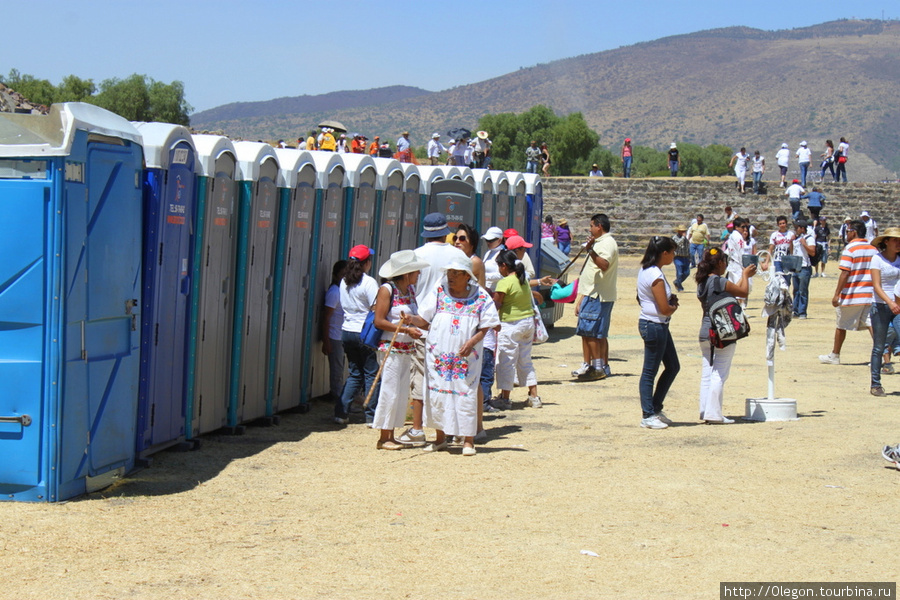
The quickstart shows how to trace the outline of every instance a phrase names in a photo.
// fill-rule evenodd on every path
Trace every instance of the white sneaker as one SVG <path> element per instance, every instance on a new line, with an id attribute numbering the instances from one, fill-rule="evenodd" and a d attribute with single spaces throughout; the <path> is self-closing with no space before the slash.
<path id="1" fill-rule="evenodd" d="M 532 408 L 542 408 L 542 403 L 540 396 L 529 396 L 527 401 L 528 405 Z"/>
<path id="2" fill-rule="evenodd" d="M 668 425 L 660 420 L 656 415 L 647 418 L 643 418 L 641 421 L 640 426 L 644 428 L 657 429 L 663 429 L 668 428 Z"/>
<path id="3" fill-rule="evenodd" d="M 826 355 L 820 355 L 819 358 L 820 362 L 824 364 L 840 365 L 840 358 L 838 354 L 830 353 Z"/>
<path id="4" fill-rule="evenodd" d="M 662 410 L 654 415 L 662 422 L 667 425 L 672 425 L 673 423 L 671 419 L 670 420 Z"/>
<path id="5" fill-rule="evenodd" d="M 582 363 L 581 367 L 577 369 L 572 371 L 571 373 L 573 377 L 578 377 L 583 375 L 587 373 L 591 369 L 591 365 L 587 363 Z"/>

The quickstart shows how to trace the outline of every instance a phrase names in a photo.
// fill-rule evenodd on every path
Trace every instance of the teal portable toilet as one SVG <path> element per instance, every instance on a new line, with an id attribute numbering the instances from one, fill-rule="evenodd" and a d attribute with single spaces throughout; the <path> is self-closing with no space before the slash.
<path id="1" fill-rule="evenodd" d="M 511 227 L 515 229 L 524 237 L 527 225 L 527 210 L 526 187 L 525 181 L 522 173 L 514 172 L 507 172 L 510 182 L 509 192 L 511 207 Z"/>
<path id="2" fill-rule="evenodd" d="M 223 136 L 194 134 L 192 138 L 197 152 L 195 167 L 197 178 L 196 236 L 192 269 L 191 313 L 187 379 L 186 437 L 192 439 L 199 435 L 220 429 L 227 425 L 230 393 L 231 353 L 233 335 L 235 260 L 237 237 L 237 158 L 233 143 Z"/>
<path id="3" fill-rule="evenodd" d="M 431 189 L 434 182 L 444 180 L 447 176 L 446 166 L 424 166 L 418 165 L 418 171 L 420 182 L 420 204 L 419 221 L 417 225 L 421 224 L 421 220 L 429 211 L 429 204 L 431 193 Z M 425 240 L 421 237 L 421 227 L 415 234 L 416 244 L 414 247 L 420 246 Z"/>
<path id="4" fill-rule="evenodd" d="M 377 240 L 374 263 L 375 271 L 388 260 L 391 254 L 401 249 L 413 249 L 418 246 L 405 247 L 401 245 L 402 238 L 404 203 L 404 187 L 405 176 L 400 161 L 384 158 L 374 158 L 377 176 L 376 182 L 377 202 L 378 209 Z"/>
<path id="5" fill-rule="evenodd" d="M 137 428 L 136 451 L 140 458 L 185 440 L 186 408 L 186 378 L 191 289 L 191 262 L 193 249 L 196 196 L 195 181 L 195 150 L 189 130 L 183 126 L 164 123 L 134 123 L 144 140 L 145 166 L 143 177 L 144 215 L 144 238 L 141 372 Z"/>
<path id="6" fill-rule="evenodd" d="M 414 249 L 420 246 L 423 241 L 420 237 L 421 230 L 420 226 L 422 215 L 422 196 L 421 191 L 422 183 L 419 166 L 407 163 L 401 163 L 404 177 L 403 186 L 403 212 L 400 236 L 400 249 Z"/>
<path id="7" fill-rule="evenodd" d="M 494 187 L 495 202 L 493 226 L 497 226 L 504 231 L 510 227 L 512 221 L 511 216 L 510 183 L 507 172 L 496 170 L 490 170 Z"/>
<path id="8" fill-rule="evenodd" d="M 307 312 L 312 280 L 312 244 L 316 197 L 316 171 L 311 153 L 292 149 L 275 149 L 279 164 L 277 184 L 281 198 L 275 270 L 273 317 L 271 321 L 269 375 L 267 397 L 268 413 L 273 414 L 299 406 L 302 412 L 309 411 L 308 397 L 303 390 L 303 375 L 304 347 L 306 338 L 317 334 L 316 323 L 308 320 Z"/>
<path id="9" fill-rule="evenodd" d="M 316 212 L 314 220 L 312 266 L 312 279 L 307 310 L 308 322 L 318 325 L 323 323 L 324 301 L 325 293 L 330 284 L 332 267 L 337 260 L 346 258 L 346 252 L 342 251 L 344 224 L 347 218 L 344 211 L 344 193 L 345 168 L 339 153 L 316 151 L 311 153 L 316 170 Z M 321 328 L 306 337 L 304 352 L 306 359 L 303 363 L 305 384 L 303 390 L 309 394 L 308 398 L 316 398 L 329 394 L 329 370 L 328 359 L 321 353 Z"/>
<path id="10" fill-rule="evenodd" d="M 0 500 L 60 501 L 105 487 L 134 468 L 139 378 L 142 230 L 142 151 L 140 134 L 129 121 L 96 106 L 79 103 L 53 104 L 48 115 L 0 114 L 0 249 L 4 258 L 0 267 L 0 380 Z"/>
<path id="11" fill-rule="evenodd" d="M 347 217 L 345 224 L 343 251 L 345 255 L 354 245 L 363 244 L 372 249 L 377 248 L 377 233 L 376 228 L 378 221 L 376 198 L 376 191 L 377 172 L 373 158 L 365 154 L 346 153 L 341 155 L 345 172 L 344 188 L 346 201 L 345 210 Z"/>
<path id="12" fill-rule="evenodd" d="M 473 169 L 472 173 L 475 179 L 475 184 L 477 203 L 477 223 L 472 225 L 479 230 L 479 235 L 483 235 L 489 227 L 493 226 L 495 205 L 494 186 L 490 170 L 484 169 Z"/>
<path id="13" fill-rule="evenodd" d="M 238 165 L 239 198 L 238 205 L 238 234 L 235 276 L 235 306 L 231 382 L 228 426 L 232 431 L 240 432 L 239 424 L 259 419 L 267 419 L 269 424 L 277 422 L 267 410 L 266 397 L 270 324 L 272 313 L 278 214 L 280 196 L 277 187 L 279 165 L 274 149 L 267 144 L 256 142 L 235 142 Z"/>

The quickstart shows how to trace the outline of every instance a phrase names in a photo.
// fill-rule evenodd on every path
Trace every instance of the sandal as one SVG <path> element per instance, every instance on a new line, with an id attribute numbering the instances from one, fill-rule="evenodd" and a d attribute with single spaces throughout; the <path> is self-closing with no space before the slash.
<path id="1" fill-rule="evenodd" d="M 387 440 L 383 441 L 379 440 L 376 445 L 376 449 L 381 450 L 402 450 L 405 446 L 393 440 Z"/>

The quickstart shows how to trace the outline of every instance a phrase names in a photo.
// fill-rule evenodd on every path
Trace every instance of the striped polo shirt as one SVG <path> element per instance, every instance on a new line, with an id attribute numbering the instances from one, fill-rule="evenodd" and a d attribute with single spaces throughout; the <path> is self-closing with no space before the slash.
<path id="1" fill-rule="evenodd" d="M 872 304 L 873 289 L 871 273 L 871 261 L 878 252 L 876 248 L 863 239 L 858 238 L 847 244 L 842 253 L 839 265 L 840 270 L 849 271 L 849 276 L 840 294 L 840 306 Z"/>

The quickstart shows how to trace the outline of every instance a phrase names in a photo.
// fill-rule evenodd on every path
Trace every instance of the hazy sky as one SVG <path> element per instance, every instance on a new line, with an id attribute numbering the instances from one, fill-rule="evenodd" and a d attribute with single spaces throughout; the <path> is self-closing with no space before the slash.
<path id="1" fill-rule="evenodd" d="M 772 30 L 807 26 L 841 18 L 899 18 L 897 0 L 875 2 L 764 0 L 733 2 L 718 0 L 646 0 L 591 2 L 577 0 L 454 2 L 419 1 L 411 2 L 272 0 L 257 2 L 170 0 L 44 0 L 37 4 L 0 0 L 0 9 L 5 13 L 0 72 L 5 76 L 11 68 L 57 83 L 69 73 L 98 82 L 139 72 L 166 83 L 184 81 L 187 100 L 198 111 L 229 103 L 403 84 L 438 91 L 499 76 L 519 68 L 684 33 L 736 25 Z"/>

